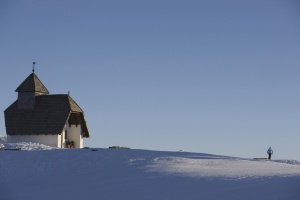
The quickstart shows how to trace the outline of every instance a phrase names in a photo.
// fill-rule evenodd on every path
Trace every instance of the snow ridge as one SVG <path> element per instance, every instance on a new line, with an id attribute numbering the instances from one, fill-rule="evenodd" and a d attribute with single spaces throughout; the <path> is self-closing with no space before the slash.
<path id="1" fill-rule="evenodd" d="M 91 200 L 104 199 L 116 200 L 120 199 L 141 200 L 165 199 L 180 200 L 193 200 L 204 199 L 217 200 L 221 199 L 240 200 L 262 199 L 267 200 L 299 200 L 300 194 L 299 186 L 300 178 L 300 162 L 295 160 L 287 160 L 261 161 L 200 153 L 178 152 L 168 152 L 130 149 L 103 149 L 99 148 L 73 149 L 58 149 L 35 143 L 21 143 L 11 144 L 5 143 L 5 148 L 20 148 L 21 151 L 0 150 L 0 199 L 7 200 L 29 199 L 34 200 L 58 200 L 69 199 L 78 200 L 87 199 Z"/>
<path id="2" fill-rule="evenodd" d="M 48 146 L 43 144 L 27 142 L 20 142 L 18 143 L 4 143 L 2 144 L 4 149 L 16 149 L 28 151 L 33 151 L 50 150 L 56 149 L 58 148 Z"/>

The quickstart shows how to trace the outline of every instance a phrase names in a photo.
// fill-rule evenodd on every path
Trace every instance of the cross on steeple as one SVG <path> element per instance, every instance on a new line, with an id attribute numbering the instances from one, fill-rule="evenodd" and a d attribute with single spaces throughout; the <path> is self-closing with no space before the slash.
<path id="1" fill-rule="evenodd" d="M 35 64 L 37 63 L 33 62 L 33 67 L 32 71 L 34 74 L 35 70 Z"/>

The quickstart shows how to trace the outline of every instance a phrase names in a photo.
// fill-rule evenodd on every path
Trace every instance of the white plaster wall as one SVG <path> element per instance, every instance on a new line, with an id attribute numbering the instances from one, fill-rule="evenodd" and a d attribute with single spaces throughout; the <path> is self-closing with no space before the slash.
<path id="1" fill-rule="evenodd" d="M 62 148 L 62 147 L 61 143 L 62 135 L 58 135 L 58 148 Z"/>
<path id="2" fill-rule="evenodd" d="M 83 137 L 81 133 L 80 136 L 80 148 L 83 148 Z"/>
<path id="3" fill-rule="evenodd" d="M 7 138 L 7 143 L 28 142 L 44 144 L 49 146 L 61 148 L 66 148 L 65 144 L 67 140 L 76 142 L 75 143 L 75 148 L 83 148 L 83 138 L 81 132 L 81 125 L 73 125 L 69 126 L 67 122 L 64 129 L 61 134 L 62 135 L 8 135 Z M 65 130 L 67 130 L 67 139 L 65 139 Z"/>
<path id="4" fill-rule="evenodd" d="M 68 136 L 67 140 L 72 141 L 76 142 L 75 143 L 75 148 L 83 148 L 83 139 L 81 133 L 81 125 L 77 125 L 77 128 L 76 125 L 71 125 L 71 128 L 68 124 L 66 127 L 67 133 L 67 138 Z"/>
<path id="5" fill-rule="evenodd" d="M 54 147 L 58 147 L 59 143 L 59 135 L 7 135 L 7 142 L 9 143 L 26 142 L 38 143 L 43 144 Z"/>
<path id="6" fill-rule="evenodd" d="M 77 128 L 76 125 L 71 125 L 71 127 L 68 126 L 69 130 L 68 131 L 68 140 L 70 141 L 74 141 L 75 143 L 75 148 L 81 148 L 83 147 L 82 143 L 83 145 L 81 134 L 81 125 L 77 125 Z"/>

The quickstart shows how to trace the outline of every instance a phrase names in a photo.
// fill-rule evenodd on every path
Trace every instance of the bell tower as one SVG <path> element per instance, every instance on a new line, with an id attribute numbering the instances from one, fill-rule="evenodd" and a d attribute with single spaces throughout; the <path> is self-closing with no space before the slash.
<path id="1" fill-rule="evenodd" d="M 32 72 L 19 86 L 15 91 L 18 92 L 18 109 L 34 109 L 35 105 L 35 96 L 49 94 L 49 92 L 47 89 L 39 79 L 35 73 L 35 62 L 33 62 L 33 68 Z"/>

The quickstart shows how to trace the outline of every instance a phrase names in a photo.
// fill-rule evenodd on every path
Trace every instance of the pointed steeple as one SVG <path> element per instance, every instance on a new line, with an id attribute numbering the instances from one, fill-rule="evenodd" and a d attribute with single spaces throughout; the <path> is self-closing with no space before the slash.
<path id="1" fill-rule="evenodd" d="M 49 94 L 49 91 L 47 89 L 40 80 L 34 72 L 33 72 L 21 83 L 15 91 L 18 92 L 31 92 L 38 93 L 35 95 Z"/>
<path id="2" fill-rule="evenodd" d="M 35 97 L 41 95 L 46 95 L 50 93 L 37 76 L 34 71 L 34 68 L 35 62 L 33 62 L 33 68 L 32 72 L 18 87 L 15 91 L 18 92 L 18 108 L 21 109 L 34 109 L 35 107 Z"/>

